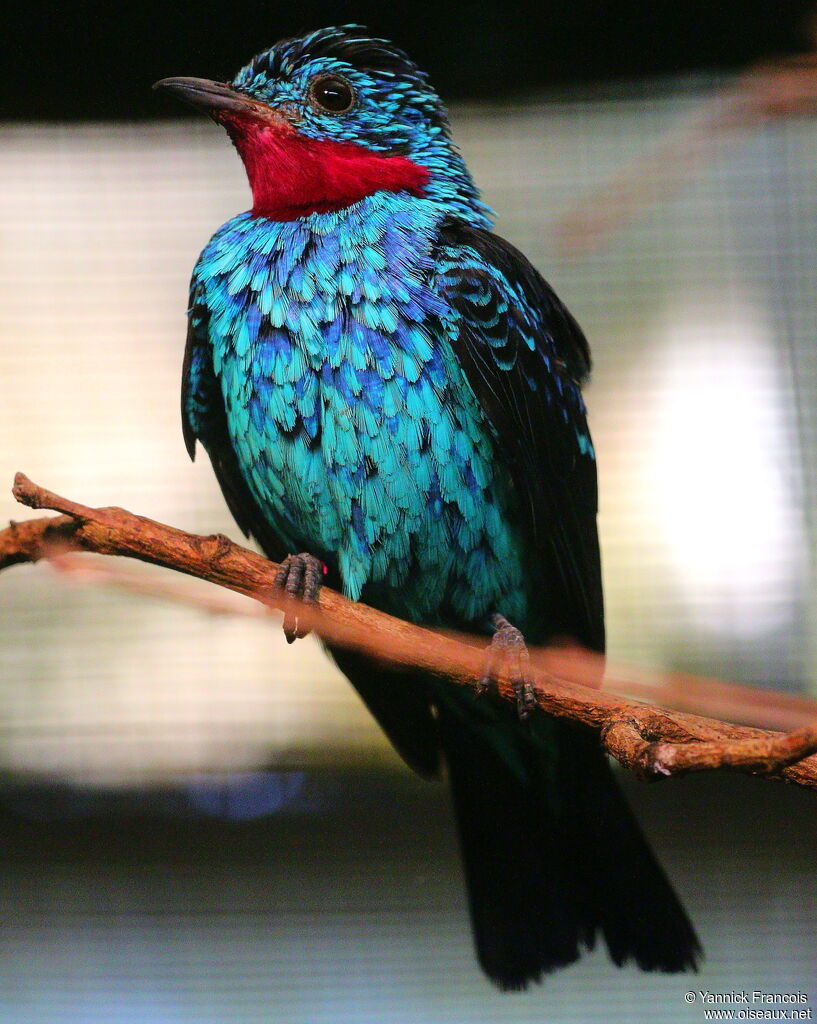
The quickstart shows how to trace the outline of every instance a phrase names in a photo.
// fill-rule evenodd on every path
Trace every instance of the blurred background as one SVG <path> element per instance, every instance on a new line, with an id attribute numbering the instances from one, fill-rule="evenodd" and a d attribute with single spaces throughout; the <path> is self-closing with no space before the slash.
<path id="1" fill-rule="evenodd" d="M 26 518 L 9 494 L 14 470 L 87 505 L 118 505 L 186 529 L 238 538 L 204 455 L 191 465 L 181 438 L 178 402 L 188 274 L 216 226 L 250 204 L 243 169 L 223 133 L 149 92 L 152 81 L 175 73 L 227 79 L 256 51 L 305 28 L 353 20 L 396 40 L 427 68 L 450 106 L 455 136 L 503 234 L 531 258 L 576 315 L 594 346 L 595 371 L 587 396 L 600 469 L 601 528 L 611 657 L 633 665 L 706 673 L 752 685 L 817 697 L 817 348 L 817 67 L 814 5 L 774 0 L 507 4 L 351 4 L 201 3 L 27 4 L 9 29 L 0 119 L 0 517 Z M 222 615 L 24 565 L 0 575 L 0 1018 L 1 1022 L 281 1022 L 701 1021 L 702 1008 L 683 1002 L 686 989 L 806 991 L 817 1007 L 817 806 L 814 795 L 751 779 L 709 776 L 648 786 L 622 779 L 700 931 L 709 957 L 696 980 L 617 971 L 600 950 L 528 993 L 501 997 L 476 968 L 446 787 L 419 781 L 398 761 L 350 688 L 311 639 L 288 648 L 274 621 L 255 615 Z"/>

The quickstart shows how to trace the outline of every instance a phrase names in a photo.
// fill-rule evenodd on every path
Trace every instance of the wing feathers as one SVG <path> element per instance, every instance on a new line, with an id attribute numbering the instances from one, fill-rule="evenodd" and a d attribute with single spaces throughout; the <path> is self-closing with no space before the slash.
<path id="1" fill-rule="evenodd" d="M 596 469 L 581 390 L 591 366 L 589 346 L 577 323 L 549 286 L 521 253 L 498 236 L 458 221 L 446 221 L 440 230 L 434 285 L 455 311 L 449 334 L 463 370 L 497 437 L 498 456 L 506 461 L 525 508 L 529 536 L 549 598 L 541 610 L 548 635 L 564 633 L 599 651 L 604 647 L 603 600 L 596 522 L 597 500 Z"/>

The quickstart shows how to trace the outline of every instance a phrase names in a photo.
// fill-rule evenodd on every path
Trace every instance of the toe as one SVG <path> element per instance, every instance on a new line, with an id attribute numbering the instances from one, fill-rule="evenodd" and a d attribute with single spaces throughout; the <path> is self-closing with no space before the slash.
<path id="1" fill-rule="evenodd" d="M 285 587 L 286 593 L 291 597 L 296 598 L 300 598 L 302 594 L 305 569 L 304 559 L 301 555 L 290 556 L 289 567 Z"/>
<path id="2" fill-rule="evenodd" d="M 292 556 L 288 556 L 280 563 L 273 582 L 274 587 L 278 589 L 285 589 L 287 581 Z"/>
<path id="3" fill-rule="evenodd" d="M 529 679 L 529 656 L 522 632 L 501 615 L 497 613 L 490 617 L 490 621 L 495 631 L 487 651 L 483 675 L 477 687 L 477 694 L 482 694 L 492 687 L 496 687 L 499 668 L 507 666 L 510 682 L 516 697 L 517 711 L 520 719 L 525 720 L 536 707 L 535 691 Z"/>
<path id="4" fill-rule="evenodd" d="M 323 577 L 324 568 L 322 561 L 307 553 L 290 555 L 281 563 L 275 576 L 274 585 L 277 589 L 282 590 L 291 598 L 306 604 L 317 604 Z M 285 609 L 283 628 L 288 643 L 308 635 L 309 629 L 300 626 L 297 609 Z"/>
<path id="5" fill-rule="evenodd" d="M 302 556 L 304 560 L 303 593 L 303 600 L 307 603 L 314 604 L 318 603 L 318 599 L 323 580 L 324 567 L 322 562 L 313 556 L 309 555 Z"/>
<path id="6" fill-rule="evenodd" d="M 515 692 L 518 716 L 521 721 L 527 720 L 532 712 L 536 709 L 537 705 L 534 688 L 530 682 L 526 680 L 513 687 Z"/>

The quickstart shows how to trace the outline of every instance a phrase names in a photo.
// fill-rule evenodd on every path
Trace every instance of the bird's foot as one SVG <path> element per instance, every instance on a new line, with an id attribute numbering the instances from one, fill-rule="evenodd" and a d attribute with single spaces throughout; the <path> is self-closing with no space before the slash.
<path id="1" fill-rule="evenodd" d="M 498 683 L 496 673 L 500 667 L 507 665 L 511 682 L 516 696 L 517 710 L 520 719 L 525 720 L 536 707 L 534 689 L 528 677 L 529 657 L 523 634 L 500 614 L 496 613 L 490 617 L 490 623 L 496 629 L 487 652 L 483 675 L 478 686 L 477 693 L 482 696 Z"/>
<path id="2" fill-rule="evenodd" d="M 274 587 L 282 590 L 293 599 L 309 605 L 317 605 L 324 572 L 324 566 L 320 559 L 308 553 L 302 553 L 295 555 L 290 555 L 281 563 L 274 581 Z M 291 607 L 284 612 L 283 630 L 288 643 L 308 635 L 309 629 L 303 628 L 299 622 L 296 609 Z"/>

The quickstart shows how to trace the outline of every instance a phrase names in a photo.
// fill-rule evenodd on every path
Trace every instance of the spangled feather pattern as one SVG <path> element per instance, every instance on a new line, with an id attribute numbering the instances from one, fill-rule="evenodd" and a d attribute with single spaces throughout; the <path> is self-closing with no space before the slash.
<path id="1" fill-rule="evenodd" d="M 527 602 L 522 546 L 513 512 L 516 495 L 505 468 L 496 461 L 492 433 L 451 347 L 452 305 L 431 286 L 441 213 L 434 205 L 382 193 L 340 213 L 314 214 L 304 221 L 277 223 L 244 214 L 218 231 L 197 264 L 192 291 L 193 328 L 206 330 L 214 380 L 219 381 L 226 437 L 257 507 L 262 508 L 267 524 L 291 550 L 310 549 L 338 573 L 347 595 L 373 600 L 415 620 L 481 624 L 497 606 L 523 621 Z M 188 436 L 196 432 L 208 448 L 210 423 L 222 426 L 218 416 L 202 415 L 203 379 L 195 351 L 188 364 Z"/>
<path id="2" fill-rule="evenodd" d="M 591 370 L 589 348 L 580 327 L 538 273 L 518 250 L 488 231 L 451 220 L 442 225 L 438 242 L 435 286 L 456 311 L 451 324 L 451 343 L 497 438 L 497 443 L 522 499 L 529 543 L 536 552 L 536 571 L 546 586 L 538 620 L 529 627 L 540 642 L 557 632 L 599 651 L 604 649 L 603 597 L 596 524 L 597 498 L 595 455 L 587 424 L 581 385 Z"/>
<path id="3" fill-rule="evenodd" d="M 203 442 L 236 521 L 274 558 L 306 549 L 326 561 L 330 581 L 350 595 L 414 621 L 482 630 L 490 612 L 501 611 L 535 642 L 566 634 L 599 651 L 604 647 L 603 605 L 596 522 L 596 468 L 580 387 L 591 367 L 587 342 L 573 319 L 525 257 L 490 232 L 489 213 L 451 140 L 445 110 L 423 73 L 394 46 L 348 26 L 284 41 L 256 58 L 235 77 L 234 87 L 280 110 L 304 138 L 354 144 L 375 153 L 399 154 L 428 172 L 424 196 L 380 190 L 344 208 L 281 222 L 245 213 L 224 224 L 205 248 L 193 273 L 182 404 L 187 449 Z M 424 774 L 435 774 L 442 754 L 448 768 L 459 825 L 478 956 L 487 974 L 502 987 L 519 988 L 573 959 L 601 933 L 616 964 L 632 959 L 647 970 L 681 970 L 694 965 L 699 948 L 691 926 L 620 795 L 595 737 L 577 726 L 540 717 L 522 728 L 511 705 L 414 673 L 409 677 L 386 672 L 355 653 L 337 652 L 337 659 L 407 762 Z M 341 74 L 354 88 L 356 105 L 343 117 L 319 111 L 308 97 L 315 74 Z"/>

